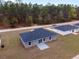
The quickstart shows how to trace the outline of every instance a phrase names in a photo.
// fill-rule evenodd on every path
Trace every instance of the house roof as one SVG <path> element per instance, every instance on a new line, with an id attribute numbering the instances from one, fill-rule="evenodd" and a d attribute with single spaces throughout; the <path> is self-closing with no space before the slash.
<path id="1" fill-rule="evenodd" d="M 54 36 L 58 34 L 57 33 L 48 31 L 48 30 L 41 28 L 37 29 L 34 30 L 34 31 L 22 33 L 20 35 L 23 41 L 26 42 L 33 41 L 34 40 L 38 40 L 38 39 L 50 36 Z"/>
<path id="2" fill-rule="evenodd" d="M 61 26 L 56 27 L 54 28 L 62 31 L 67 31 L 75 29 L 77 29 L 79 28 L 71 25 L 63 25 Z"/>
<path id="3" fill-rule="evenodd" d="M 77 23 L 73 25 L 78 26 L 79 26 L 79 23 Z"/>

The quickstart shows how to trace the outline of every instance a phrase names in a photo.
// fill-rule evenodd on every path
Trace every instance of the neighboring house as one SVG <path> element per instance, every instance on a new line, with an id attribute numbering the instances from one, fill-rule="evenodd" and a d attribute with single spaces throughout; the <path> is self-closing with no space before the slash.
<path id="1" fill-rule="evenodd" d="M 71 25 L 60 25 L 62 26 L 57 26 L 53 28 L 54 27 L 52 27 L 48 29 L 62 35 L 66 35 L 71 34 L 75 32 L 79 32 L 79 27 L 78 27 Z"/>
<path id="2" fill-rule="evenodd" d="M 51 32 L 47 30 L 42 28 L 37 28 L 39 29 L 36 29 L 33 31 L 22 33 L 21 32 L 20 37 L 21 41 L 25 48 L 28 48 L 36 45 L 42 43 L 54 40 L 56 40 L 57 36 L 58 35 L 54 32 Z"/>
<path id="3" fill-rule="evenodd" d="M 77 24 L 73 24 L 74 26 L 79 27 L 79 23 L 75 23 Z"/>

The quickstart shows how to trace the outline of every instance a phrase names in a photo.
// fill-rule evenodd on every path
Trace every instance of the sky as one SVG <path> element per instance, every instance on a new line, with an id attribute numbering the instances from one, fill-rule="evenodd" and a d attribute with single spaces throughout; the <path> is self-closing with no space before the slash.
<path id="1" fill-rule="evenodd" d="M 73 5 L 78 5 L 79 6 L 79 0 L 22 0 L 25 3 L 26 2 L 26 3 L 30 3 L 31 2 L 33 4 L 37 3 L 37 4 L 43 4 L 43 5 L 46 5 L 47 3 L 55 4 L 56 6 L 57 4 L 73 4 Z M 15 0 L 11 0 L 11 1 L 15 2 Z M 5 1 L 8 1 L 8 0 L 5 0 Z M 10 0 L 9 1 L 10 1 Z"/>

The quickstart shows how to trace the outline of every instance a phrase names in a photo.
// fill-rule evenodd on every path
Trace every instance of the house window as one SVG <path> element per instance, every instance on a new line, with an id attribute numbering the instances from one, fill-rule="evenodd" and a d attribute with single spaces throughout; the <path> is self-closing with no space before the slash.
<path id="1" fill-rule="evenodd" d="M 27 43 L 30 45 L 31 45 L 31 42 Z"/>
<path id="2" fill-rule="evenodd" d="M 45 41 L 45 38 L 43 38 L 43 41 Z"/>
<path id="3" fill-rule="evenodd" d="M 51 36 L 49 38 L 51 41 Z"/>
<path id="4" fill-rule="evenodd" d="M 40 38 L 39 43 L 42 43 L 42 39 L 41 40 Z"/>
<path id="5" fill-rule="evenodd" d="M 71 31 L 74 32 L 74 30 Z"/>

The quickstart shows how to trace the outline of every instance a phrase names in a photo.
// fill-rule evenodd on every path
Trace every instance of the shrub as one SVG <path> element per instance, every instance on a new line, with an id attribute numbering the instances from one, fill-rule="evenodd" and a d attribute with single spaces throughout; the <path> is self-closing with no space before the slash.
<path id="1" fill-rule="evenodd" d="M 9 23 L 11 28 L 12 28 L 16 27 L 17 21 L 17 19 L 16 18 L 12 18 L 8 20 L 8 24 Z"/>

